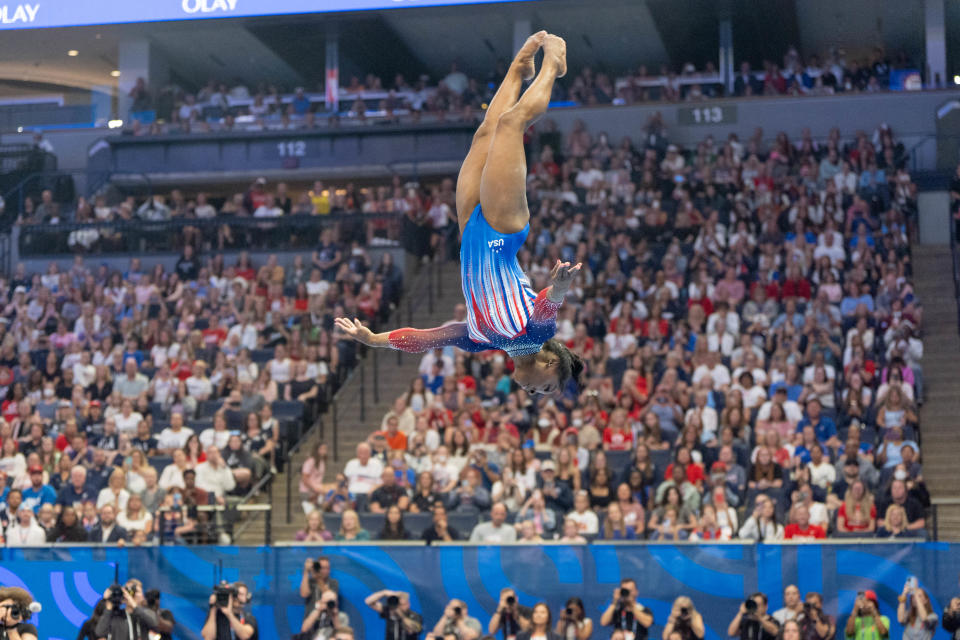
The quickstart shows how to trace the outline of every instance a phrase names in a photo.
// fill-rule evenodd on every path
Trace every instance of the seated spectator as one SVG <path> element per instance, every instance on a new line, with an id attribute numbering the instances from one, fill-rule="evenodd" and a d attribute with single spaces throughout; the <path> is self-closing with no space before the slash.
<path id="1" fill-rule="evenodd" d="M 112 503 L 106 503 L 99 510 L 99 521 L 89 532 L 88 538 L 90 542 L 109 544 L 118 544 L 123 545 L 130 537 L 129 533 L 121 526 L 116 522 L 116 509 Z"/>
<path id="2" fill-rule="evenodd" d="M 578 523 L 569 517 L 564 520 L 561 536 L 557 539 L 561 542 L 569 544 L 585 544 L 589 541 L 578 531 Z"/>
<path id="3" fill-rule="evenodd" d="M 378 540 L 384 540 L 393 541 L 410 539 L 410 534 L 405 528 L 403 520 L 403 513 L 399 506 L 394 504 L 387 508 L 384 525 L 377 537 Z"/>
<path id="4" fill-rule="evenodd" d="M 441 499 L 440 494 L 434 491 L 434 482 L 433 475 L 429 473 L 420 473 L 417 477 L 416 484 L 409 507 L 410 512 L 415 513 L 429 513 Z"/>
<path id="5" fill-rule="evenodd" d="M 447 513 L 443 505 L 438 503 L 434 506 L 432 514 L 432 526 L 424 530 L 420 538 L 428 544 L 438 541 L 450 542 L 463 539 L 461 535 L 454 527 L 448 525 Z"/>
<path id="6" fill-rule="evenodd" d="M 902 508 L 906 514 L 907 529 L 914 531 L 924 529 L 926 525 L 923 508 L 916 499 L 908 493 L 905 481 L 894 479 L 889 486 L 889 495 L 883 495 L 879 501 L 878 511 L 886 514 L 887 509 L 894 504 Z"/>
<path id="7" fill-rule="evenodd" d="M 507 510 L 503 503 L 494 503 L 490 510 L 490 521 L 486 522 L 482 522 L 476 525 L 470 535 L 470 541 L 489 544 L 508 543 L 516 541 L 516 531 L 511 525 L 506 524 L 507 514 Z"/>
<path id="8" fill-rule="evenodd" d="M 810 472 L 811 484 L 825 490 L 831 487 L 836 479 L 836 469 L 824 455 L 823 448 L 819 445 L 813 445 L 810 450 L 810 460 L 808 467 Z"/>
<path id="9" fill-rule="evenodd" d="M 229 430 L 225 416 L 222 411 L 218 411 L 214 416 L 212 426 L 202 431 L 199 437 L 200 443 L 204 449 L 214 446 L 221 450 L 226 449 L 231 433 Z"/>
<path id="10" fill-rule="evenodd" d="M 108 486 L 100 491 L 96 503 L 98 509 L 107 504 L 113 504 L 116 514 L 126 509 L 130 494 L 126 487 L 126 475 L 122 469 L 116 467 L 111 474 Z"/>
<path id="11" fill-rule="evenodd" d="M 170 426 L 165 428 L 160 434 L 157 440 L 157 451 L 163 455 L 173 455 L 175 450 L 183 449 L 189 437 L 194 434 L 194 431 L 188 427 L 184 426 L 183 414 L 179 412 L 173 412 L 170 417 Z"/>
<path id="12" fill-rule="evenodd" d="M 5 530 L 6 545 L 10 547 L 19 547 L 40 546 L 46 543 L 46 533 L 37 521 L 33 510 L 21 503 L 16 512 L 16 517 L 10 521 Z"/>
<path id="13" fill-rule="evenodd" d="M 637 500 L 636 495 L 629 485 L 630 484 L 622 483 L 617 487 L 616 494 L 616 502 L 619 506 L 623 515 L 624 520 L 628 526 L 633 528 L 638 537 L 643 537 L 645 533 L 645 529 L 646 513 L 641 503 Z"/>
<path id="14" fill-rule="evenodd" d="M 665 491 L 657 507 L 653 510 L 648 526 L 651 535 L 664 527 L 664 520 L 670 519 L 667 528 L 672 531 L 684 531 L 683 539 L 696 527 L 696 510 L 691 509 L 681 501 L 679 491 L 675 485 Z M 673 474 L 678 475 L 676 469 Z M 673 539 L 681 539 L 675 537 Z"/>
<path id="15" fill-rule="evenodd" d="M 356 458 L 349 461 L 344 469 L 344 473 L 348 481 L 350 493 L 356 496 L 367 496 L 375 489 L 382 480 L 383 472 L 383 464 L 379 459 L 372 457 L 372 449 L 368 443 L 360 443 L 356 449 Z"/>
<path id="16" fill-rule="evenodd" d="M 356 505 L 355 497 L 349 490 L 347 477 L 342 473 L 337 474 L 333 488 L 329 489 L 323 499 L 320 509 L 325 512 L 341 513 L 347 509 L 354 509 Z"/>
<path id="17" fill-rule="evenodd" d="M 517 514 L 516 521 L 518 525 L 530 520 L 533 523 L 535 532 L 539 535 L 545 535 L 550 538 L 557 529 L 557 523 L 556 512 L 551 509 L 547 508 L 543 494 L 540 490 L 535 490 Z"/>
<path id="18" fill-rule="evenodd" d="M 766 541 L 775 542 L 784 539 L 784 526 L 777 522 L 774 502 L 766 495 L 757 496 L 754 510 L 741 527 L 739 534 L 740 539 L 747 539 L 761 542 Z"/>
<path id="19" fill-rule="evenodd" d="M 842 444 L 837 435 L 836 425 L 832 419 L 822 414 L 822 404 L 818 398 L 814 397 L 807 401 L 806 406 L 806 412 L 803 418 L 799 422 L 796 429 L 797 433 L 802 433 L 805 426 L 812 426 L 816 439 L 821 445 L 826 446 L 833 450 L 837 450 Z"/>
<path id="20" fill-rule="evenodd" d="M 326 493 L 323 484 L 323 479 L 326 469 L 327 447 L 326 443 L 320 442 L 314 448 L 312 454 L 305 459 L 300 471 L 299 490 L 301 502 L 304 512 L 308 514 L 319 507 L 320 499 Z"/>
<path id="21" fill-rule="evenodd" d="M 877 518 L 877 513 L 872 494 L 868 491 L 864 482 L 860 480 L 855 480 L 846 491 L 844 500 L 838 508 L 836 518 L 837 530 L 841 532 L 863 532 L 872 534 L 876 530 Z"/>
<path id="22" fill-rule="evenodd" d="M 341 513 L 341 527 L 335 537 L 336 541 L 367 541 L 371 539 L 370 533 L 361 527 L 358 514 L 350 508 Z"/>
<path id="23" fill-rule="evenodd" d="M 134 493 L 130 496 L 125 509 L 120 510 L 116 517 L 117 524 L 122 528 L 133 538 L 138 534 L 142 535 L 144 541 L 151 535 L 154 529 L 153 524 L 153 516 L 145 509 L 142 499 L 139 494 Z"/>
<path id="24" fill-rule="evenodd" d="M 233 472 L 224 462 L 219 450 L 216 446 L 210 446 L 206 448 L 207 460 L 196 467 L 196 485 L 198 489 L 213 494 L 219 504 L 223 504 L 225 496 L 234 490 L 236 483 Z"/>
<path id="25" fill-rule="evenodd" d="M 902 427 L 896 426 L 885 430 L 883 443 L 877 448 L 876 459 L 877 463 L 884 469 L 892 468 L 903 461 L 902 449 L 910 447 L 914 453 L 920 451 L 918 446 L 913 440 L 904 440 Z"/>
<path id="26" fill-rule="evenodd" d="M 47 531 L 47 542 L 54 543 L 84 543 L 88 541 L 88 533 L 83 527 L 79 519 L 76 510 L 71 506 L 63 508 L 58 517 L 56 524 L 52 530 Z"/>
<path id="27" fill-rule="evenodd" d="M 325 527 L 323 519 L 320 511 L 314 510 L 307 514 L 304 528 L 297 532 L 294 539 L 299 542 L 323 542 L 333 540 L 333 536 Z"/>
<path id="28" fill-rule="evenodd" d="M 807 507 L 803 503 L 794 505 L 792 512 L 791 523 L 786 526 L 784 530 L 784 539 L 812 540 L 826 538 L 824 527 L 810 523 L 810 512 Z"/>
<path id="29" fill-rule="evenodd" d="M 371 512 L 378 513 L 384 513 L 392 506 L 398 506 L 403 510 L 407 509 L 409 505 L 409 498 L 406 491 L 401 487 L 397 485 L 396 476 L 392 468 L 388 468 L 383 471 L 381 475 L 381 484 L 369 495 L 369 507 Z"/>
<path id="30" fill-rule="evenodd" d="M 37 512 L 42 505 L 53 505 L 57 499 L 57 495 L 53 488 L 48 484 L 44 484 L 44 468 L 40 465 L 35 464 L 28 467 L 28 472 L 30 480 L 30 485 L 22 490 L 22 494 L 23 504 Z"/>
<path id="31" fill-rule="evenodd" d="M 537 477 L 536 484 L 548 509 L 558 514 L 562 514 L 569 510 L 573 502 L 571 490 L 567 483 L 557 480 L 556 463 L 552 460 L 546 460 L 541 464 L 540 471 Z"/>
<path id="32" fill-rule="evenodd" d="M 681 464 L 673 464 L 671 476 L 657 487 L 655 498 L 656 504 L 662 504 L 666 495 L 671 489 L 675 489 L 682 498 L 683 505 L 690 511 L 698 511 L 700 504 L 700 493 L 693 484 L 688 481 L 685 467 Z"/>

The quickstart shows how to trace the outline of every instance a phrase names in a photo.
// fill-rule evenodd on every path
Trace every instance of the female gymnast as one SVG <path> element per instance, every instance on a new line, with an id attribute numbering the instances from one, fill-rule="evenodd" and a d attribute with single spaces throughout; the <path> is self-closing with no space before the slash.
<path id="1" fill-rule="evenodd" d="M 535 295 L 515 256 L 529 233 L 529 214 L 526 198 L 526 163 L 522 137 L 528 125 L 547 110 L 555 79 L 566 74 L 566 49 L 564 39 L 542 31 L 531 36 L 521 48 L 489 106 L 461 168 L 456 188 L 456 204 L 461 237 L 461 267 L 462 287 L 468 312 L 467 321 L 425 330 L 406 328 L 375 334 L 356 319 L 336 318 L 335 325 L 351 338 L 372 347 L 390 347 L 408 352 L 419 352 L 451 345 L 472 353 L 501 348 L 514 360 L 514 380 L 529 393 L 551 394 L 564 388 L 570 379 L 577 381 L 583 369 L 583 360 L 554 338 L 557 312 L 581 264 L 556 263 L 551 273 L 551 285 Z M 540 73 L 518 100 L 522 82 L 535 76 L 534 56 L 541 47 L 545 51 Z"/>

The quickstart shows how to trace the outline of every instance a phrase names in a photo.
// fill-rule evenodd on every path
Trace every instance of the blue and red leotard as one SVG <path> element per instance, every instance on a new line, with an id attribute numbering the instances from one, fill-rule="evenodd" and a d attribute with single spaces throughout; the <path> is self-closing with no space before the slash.
<path id="1" fill-rule="evenodd" d="M 454 346 L 466 351 L 477 352 L 501 348 L 511 357 L 533 354 L 540 351 L 542 344 L 555 335 L 557 312 L 561 303 L 551 302 L 547 297 L 548 288 L 535 295 L 515 256 L 529 234 L 529 224 L 521 231 L 511 234 L 502 234 L 489 226 L 478 204 L 464 229 L 461 244 L 461 280 L 468 313 L 467 321 L 424 330 L 405 328 L 394 330 L 388 335 L 392 348 L 410 352 L 420 352 L 435 348 Z"/>

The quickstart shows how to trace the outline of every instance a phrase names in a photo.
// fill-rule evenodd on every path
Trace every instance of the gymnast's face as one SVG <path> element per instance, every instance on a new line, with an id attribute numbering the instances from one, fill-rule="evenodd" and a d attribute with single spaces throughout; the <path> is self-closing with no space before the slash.
<path id="1" fill-rule="evenodd" d="M 560 384 L 558 377 L 559 358 L 555 355 L 541 351 L 532 359 L 526 361 L 522 364 L 515 361 L 515 369 L 513 377 L 519 386 L 531 394 L 552 394 L 559 390 Z"/>

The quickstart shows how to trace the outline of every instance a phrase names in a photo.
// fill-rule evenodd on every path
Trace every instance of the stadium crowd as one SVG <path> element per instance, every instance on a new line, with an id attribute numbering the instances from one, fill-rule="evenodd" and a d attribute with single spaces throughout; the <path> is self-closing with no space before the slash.
<path id="1" fill-rule="evenodd" d="M 322 230 L 315 251 L 298 256 L 285 268 L 274 254 L 256 265 L 245 250 L 228 259 L 182 227 L 182 253 L 171 270 L 158 263 L 148 270 L 136 256 L 124 271 L 90 264 L 78 254 L 69 269 L 60 270 L 55 262 L 43 273 L 29 273 L 22 263 L 0 286 L 4 295 L 0 320 L 0 540 L 11 546 L 83 541 L 120 543 L 224 541 L 228 525 L 219 506 L 234 504 L 248 494 L 264 476 L 283 467 L 285 450 L 321 410 L 355 360 L 354 347 L 332 335 L 332 318 L 345 313 L 373 319 L 386 314 L 399 299 L 403 278 L 389 251 L 376 264 L 367 249 L 361 224 L 360 239 L 341 246 L 333 228 Z M 269 190 L 260 180 L 239 199 L 254 211 L 270 206 L 282 186 Z M 150 211 L 187 209 L 176 191 L 168 197 L 156 196 L 143 205 Z M 97 214 L 104 221 L 124 212 L 130 202 L 124 201 Z M 210 207 L 201 193 L 188 204 L 194 216 Z M 37 217 L 57 213 L 47 197 L 37 206 Z"/>
<path id="2" fill-rule="evenodd" d="M 405 122 L 473 120 L 488 101 L 507 68 L 501 63 L 485 78 L 469 77 L 453 62 L 449 72 L 436 80 L 425 74 L 411 81 L 399 73 L 390 81 L 371 73 L 362 78 L 354 76 L 340 90 L 338 109 L 327 109 L 322 85 L 313 93 L 300 86 L 286 92 L 274 85 L 247 86 L 241 79 L 228 83 L 212 79 L 193 93 L 173 84 L 153 91 L 141 80 L 130 92 L 131 114 L 126 132 L 132 135 L 156 135 L 166 133 L 205 133 L 213 131 L 306 129 Z M 690 61 L 676 69 L 664 64 L 655 72 L 644 65 L 618 77 L 609 70 L 586 67 L 556 84 L 554 101 L 581 105 L 616 105 L 656 102 L 696 101 L 727 96 L 822 95 L 889 90 L 898 71 L 916 70 L 916 66 L 902 50 L 891 57 L 877 46 L 866 60 L 851 60 L 843 50 L 832 49 L 822 57 L 815 54 L 803 58 L 795 47 L 789 46 L 781 61 L 764 60 L 761 69 L 753 69 L 746 60 L 739 66 L 732 92 L 727 91 L 721 75 L 711 61 L 699 69 Z M 945 79 L 939 77 L 925 82 L 929 88 L 941 88 Z"/>
<path id="3" fill-rule="evenodd" d="M 885 125 L 844 138 L 836 129 L 821 141 L 806 132 L 796 141 L 781 133 L 768 142 L 759 129 L 749 140 L 707 138 L 688 150 L 670 143 L 662 120 L 651 118 L 638 144 L 627 138 L 617 144 L 579 124 L 563 138 L 547 123 L 530 135 L 529 198 L 531 213 L 530 239 L 517 258 L 539 291 L 557 259 L 585 265 L 558 316 L 556 336 L 587 360 L 587 379 L 551 397 L 530 397 L 509 380 L 511 363 L 500 351 L 472 355 L 450 349 L 425 353 L 417 376 L 329 487 L 321 483 L 327 463 L 322 446 L 302 467 L 300 489 L 307 520 L 299 539 L 398 539 L 506 541 L 785 539 L 925 536 L 927 493 L 922 476 L 918 406 L 923 400 L 921 308 L 913 290 L 909 241 L 916 215 L 915 187 L 905 167 L 905 151 Z M 467 312 L 461 304 L 452 319 L 463 320 Z"/>

